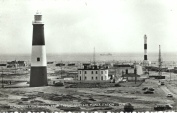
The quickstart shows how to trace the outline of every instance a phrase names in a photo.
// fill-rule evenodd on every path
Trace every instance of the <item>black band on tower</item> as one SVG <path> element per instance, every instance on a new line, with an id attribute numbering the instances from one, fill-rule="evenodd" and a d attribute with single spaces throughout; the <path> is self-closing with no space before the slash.
<path id="1" fill-rule="evenodd" d="M 144 49 L 147 49 L 147 44 L 144 44 Z"/>
<path id="2" fill-rule="evenodd" d="M 30 76 L 30 87 L 35 87 L 38 86 L 36 87 L 42 86 L 46 86 L 48 84 L 47 81 L 47 67 L 31 67 L 31 73 L 30 74 L 34 76 Z"/>
<path id="3" fill-rule="evenodd" d="M 144 60 L 147 60 L 147 55 L 144 55 Z"/>
<path id="4" fill-rule="evenodd" d="M 32 45 L 45 45 L 44 34 L 44 24 L 33 24 L 33 38 Z"/>

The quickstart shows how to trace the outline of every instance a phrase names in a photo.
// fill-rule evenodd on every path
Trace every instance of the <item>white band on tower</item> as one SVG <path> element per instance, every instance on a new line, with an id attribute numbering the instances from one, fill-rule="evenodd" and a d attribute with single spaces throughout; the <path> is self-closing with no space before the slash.
<path id="1" fill-rule="evenodd" d="M 42 66 L 47 66 L 47 65 L 46 61 L 47 63 L 46 58 L 46 50 L 45 45 L 33 45 L 32 48 L 32 54 L 34 54 L 30 57 L 32 57 L 31 60 L 31 66 L 35 67 Z"/>
<path id="2" fill-rule="evenodd" d="M 144 44 L 147 44 L 147 36 L 145 34 L 144 39 Z"/>
<path id="3" fill-rule="evenodd" d="M 147 50 L 144 50 L 144 55 L 147 55 Z"/>

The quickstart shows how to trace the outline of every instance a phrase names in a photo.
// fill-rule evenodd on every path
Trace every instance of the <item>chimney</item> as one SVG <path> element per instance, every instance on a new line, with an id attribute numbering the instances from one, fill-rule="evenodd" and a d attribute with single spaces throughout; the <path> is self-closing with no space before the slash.
<path id="1" fill-rule="evenodd" d="M 87 69 L 87 65 L 84 65 L 84 69 Z"/>
<path id="2" fill-rule="evenodd" d="M 128 69 L 126 69 L 126 74 L 128 74 Z"/>
<path id="3" fill-rule="evenodd" d="M 94 65 L 94 68 L 97 69 L 97 65 Z"/>

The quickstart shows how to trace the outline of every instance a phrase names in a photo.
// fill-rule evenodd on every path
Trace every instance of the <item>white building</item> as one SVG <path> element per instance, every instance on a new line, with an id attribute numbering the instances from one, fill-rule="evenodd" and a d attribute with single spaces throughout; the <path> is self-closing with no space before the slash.
<path id="1" fill-rule="evenodd" d="M 142 75 L 143 73 L 143 71 L 142 66 L 138 65 L 135 65 L 135 67 L 137 71 L 137 73 L 136 71 L 137 75 Z"/>
<path id="2" fill-rule="evenodd" d="M 150 66 L 151 65 L 151 61 L 147 60 L 143 60 L 142 64 L 143 62 L 143 66 Z"/>
<path id="3" fill-rule="evenodd" d="M 102 81 L 109 80 L 108 73 L 108 67 L 103 67 L 94 65 L 92 66 L 88 65 L 90 66 L 87 65 L 86 67 L 85 65 L 83 69 L 78 69 L 78 80 L 87 81 Z"/>
<path id="4" fill-rule="evenodd" d="M 129 65 L 117 65 L 116 70 L 116 74 L 118 75 L 122 75 L 124 72 L 124 74 L 127 73 L 134 73 L 134 69 L 136 68 L 137 72 L 136 71 L 137 75 L 142 75 L 143 74 L 143 70 L 141 65 L 127 66 Z"/>

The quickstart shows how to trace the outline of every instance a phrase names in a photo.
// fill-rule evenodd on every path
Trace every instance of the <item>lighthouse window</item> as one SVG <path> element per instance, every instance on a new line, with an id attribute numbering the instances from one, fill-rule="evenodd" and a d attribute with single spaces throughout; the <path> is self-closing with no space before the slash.
<path id="1" fill-rule="evenodd" d="M 40 58 L 38 56 L 37 61 L 40 61 Z"/>
<path id="2" fill-rule="evenodd" d="M 96 79 L 97 81 L 97 76 Z"/>
<path id="3" fill-rule="evenodd" d="M 93 81 L 93 76 L 92 79 Z"/>

